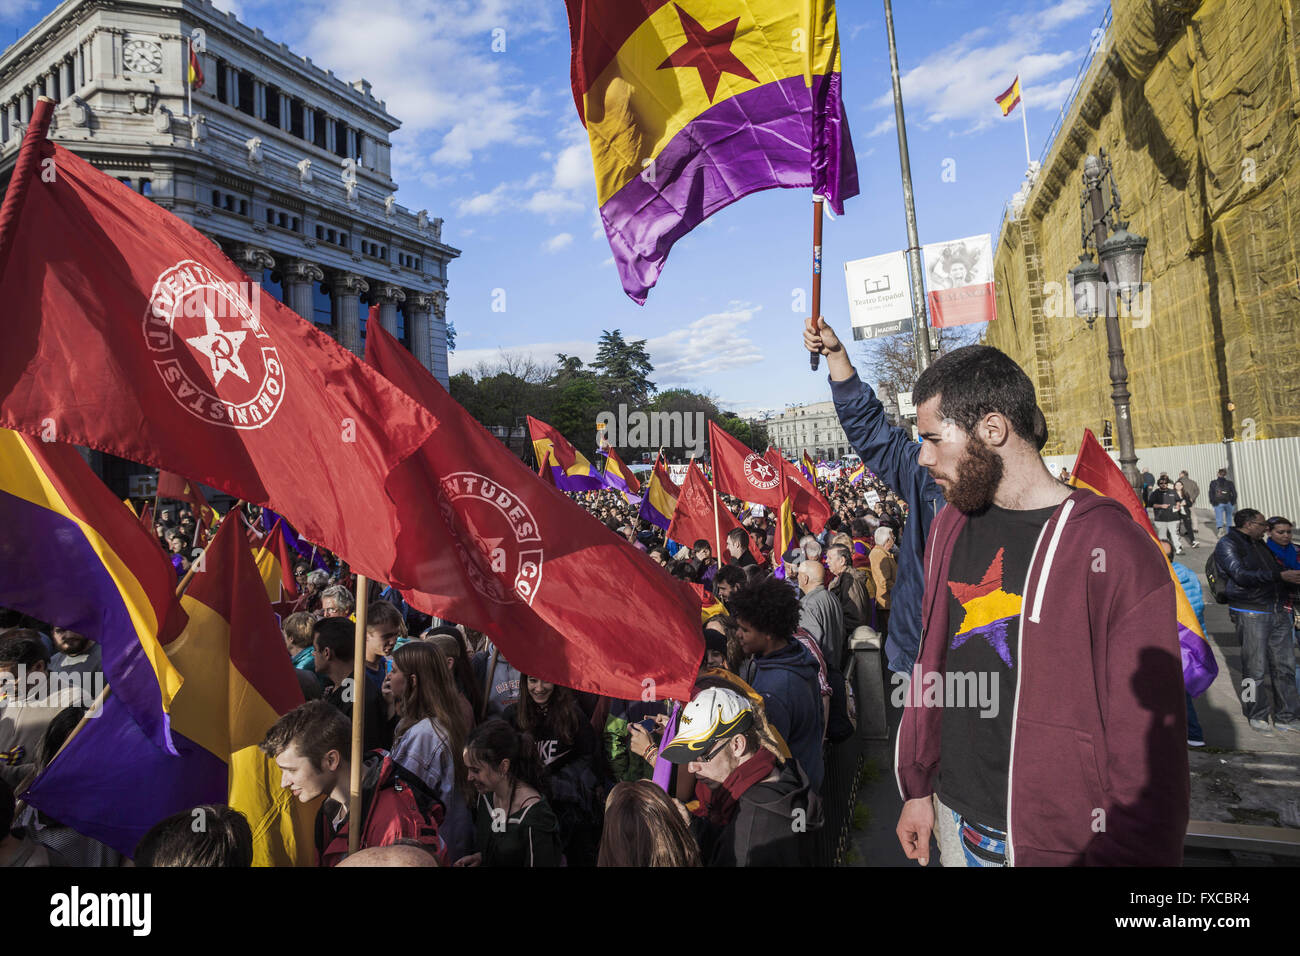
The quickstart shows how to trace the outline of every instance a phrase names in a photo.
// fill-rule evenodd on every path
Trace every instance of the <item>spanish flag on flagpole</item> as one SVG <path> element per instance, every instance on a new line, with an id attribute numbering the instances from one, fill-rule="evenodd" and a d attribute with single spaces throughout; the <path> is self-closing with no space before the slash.
<path id="1" fill-rule="evenodd" d="M 1021 90 L 1019 76 L 1017 75 L 1010 87 L 994 99 L 1001 109 L 1003 117 L 1008 116 L 1013 109 L 1021 103 Z M 1027 165 L 1033 165 L 1029 145 L 1027 127 L 1027 115 L 1026 110 L 1022 105 L 1021 112 L 1026 151 Z"/>
<path id="2" fill-rule="evenodd" d="M 1005 118 L 1021 101 L 1021 95 L 1019 77 L 1017 76 L 1010 87 L 995 99 L 1002 111 L 1002 114 Z"/>

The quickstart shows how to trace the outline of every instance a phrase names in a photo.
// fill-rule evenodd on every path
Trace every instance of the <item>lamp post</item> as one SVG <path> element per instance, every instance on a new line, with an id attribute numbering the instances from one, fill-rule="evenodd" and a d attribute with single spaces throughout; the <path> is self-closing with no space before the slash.
<path id="1" fill-rule="evenodd" d="M 1109 367 L 1122 471 L 1134 489 L 1140 488 L 1130 411 L 1130 396 L 1127 371 L 1119 324 L 1118 300 L 1130 305 L 1135 294 L 1140 292 L 1143 260 L 1147 239 L 1129 232 L 1126 222 L 1119 220 L 1121 204 L 1110 161 L 1104 149 L 1099 149 L 1097 156 L 1089 155 L 1085 160 L 1080 204 L 1082 253 L 1076 266 L 1069 270 L 1069 284 L 1072 290 L 1076 314 L 1085 317 L 1091 329 L 1097 316 L 1104 317 L 1108 343 Z M 1104 193 L 1108 184 L 1110 196 L 1109 203 Z M 1100 265 L 1092 258 L 1095 250 Z"/>

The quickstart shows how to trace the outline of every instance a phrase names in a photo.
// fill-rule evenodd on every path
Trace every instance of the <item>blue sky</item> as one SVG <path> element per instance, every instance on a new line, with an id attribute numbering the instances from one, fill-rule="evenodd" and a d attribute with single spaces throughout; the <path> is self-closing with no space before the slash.
<path id="1" fill-rule="evenodd" d="M 393 168 L 401 204 L 445 218 L 444 239 L 463 251 L 449 268 L 448 315 L 459 332 L 452 372 L 495 360 L 502 348 L 547 362 L 558 350 L 590 360 L 602 329 L 621 328 L 627 338 L 647 338 L 659 388 L 679 386 L 708 391 L 742 414 L 830 398 L 824 374 L 810 374 L 792 298 L 810 279 L 810 193 L 776 189 L 748 197 L 711 218 L 673 248 L 661 279 L 642 308 L 623 294 L 597 214 L 589 148 L 570 95 L 568 23 L 561 0 L 218 0 L 218 5 L 348 80 L 364 76 L 404 126 L 394 136 Z M 1107 0 L 1027 0 L 1018 4 L 967 0 L 896 0 L 894 12 L 921 243 L 991 232 L 1026 171 L 1019 111 L 1004 120 L 992 99 L 1020 73 L 1033 156 L 1036 160 L 1106 8 Z M 846 216 L 825 224 L 823 312 L 836 328 L 849 328 L 842 261 L 902 249 L 906 242 L 883 7 L 879 0 L 843 0 L 838 4 L 844 94 L 858 162 L 861 194 L 847 203 Z M 9 43 L 57 5 L 33 0 L 0 0 L 0 38 Z M 505 312 L 491 310 L 498 290 L 505 290 Z M 504 52 L 493 51 L 494 30 L 504 39 Z"/>

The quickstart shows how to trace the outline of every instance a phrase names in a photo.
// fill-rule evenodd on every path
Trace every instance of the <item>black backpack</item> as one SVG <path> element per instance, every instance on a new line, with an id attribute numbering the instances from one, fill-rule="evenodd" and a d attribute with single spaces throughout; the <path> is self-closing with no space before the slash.
<path id="1" fill-rule="evenodd" d="M 1209 588 L 1216 602 L 1220 604 L 1228 604 L 1229 602 L 1226 592 L 1226 580 L 1219 567 L 1213 550 L 1207 559 L 1204 571 Z"/>

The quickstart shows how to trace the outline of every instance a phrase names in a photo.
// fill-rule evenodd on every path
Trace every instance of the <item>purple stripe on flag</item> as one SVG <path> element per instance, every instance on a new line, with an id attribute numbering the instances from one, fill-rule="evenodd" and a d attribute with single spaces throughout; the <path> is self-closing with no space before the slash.
<path id="1" fill-rule="evenodd" d="M 1178 626 L 1180 650 L 1186 691 L 1193 697 L 1198 697 L 1206 691 L 1218 675 L 1218 665 L 1212 650 L 1206 640 L 1186 626 L 1179 622 Z"/>
<path id="2" fill-rule="evenodd" d="M 648 493 L 642 499 L 639 512 L 639 517 L 646 520 L 662 530 L 667 531 L 671 524 L 671 516 L 666 516 L 659 512 L 651 502 Z"/>
<path id="3" fill-rule="evenodd" d="M 149 741 L 114 692 L 109 694 L 100 715 L 91 719 L 21 797 L 47 815 L 79 833 L 104 843 L 131 857 L 138 842 L 152 826 L 168 816 L 207 803 L 226 804 L 228 788 L 228 764 L 178 732 L 172 736 L 180 756 L 169 755 Z"/>
<path id="4" fill-rule="evenodd" d="M 557 488 L 562 491 L 577 491 L 600 490 L 605 487 L 604 479 L 596 472 L 589 475 L 569 475 L 559 466 L 551 465 L 551 473 Z"/>
<path id="5" fill-rule="evenodd" d="M 170 736 L 157 675 L 145 652 L 120 590 L 78 524 L 66 516 L 9 493 L 0 491 L 0 524 L 6 531 L 0 538 L 0 604 L 83 635 L 100 644 L 105 679 L 151 740 L 161 747 L 170 746 Z"/>
<path id="6" fill-rule="evenodd" d="M 641 305 L 657 280 L 673 244 L 709 216 L 746 195 L 763 189 L 808 187 L 826 197 L 835 213 L 843 213 L 843 201 L 858 193 L 857 169 L 841 97 L 841 74 L 815 75 L 811 91 L 800 76 L 764 84 L 719 103 L 690 121 L 653 159 L 653 175 L 638 174 L 601 207 L 601 215 L 626 293 Z"/>
<path id="7" fill-rule="evenodd" d="M 668 793 L 672 770 L 672 763 L 660 757 L 656 760 L 652 779 L 664 792 Z M 677 726 L 682 704 L 677 703 L 661 738 L 659 749 L 660 754 L 669 745 L 676 734 Z"/>

